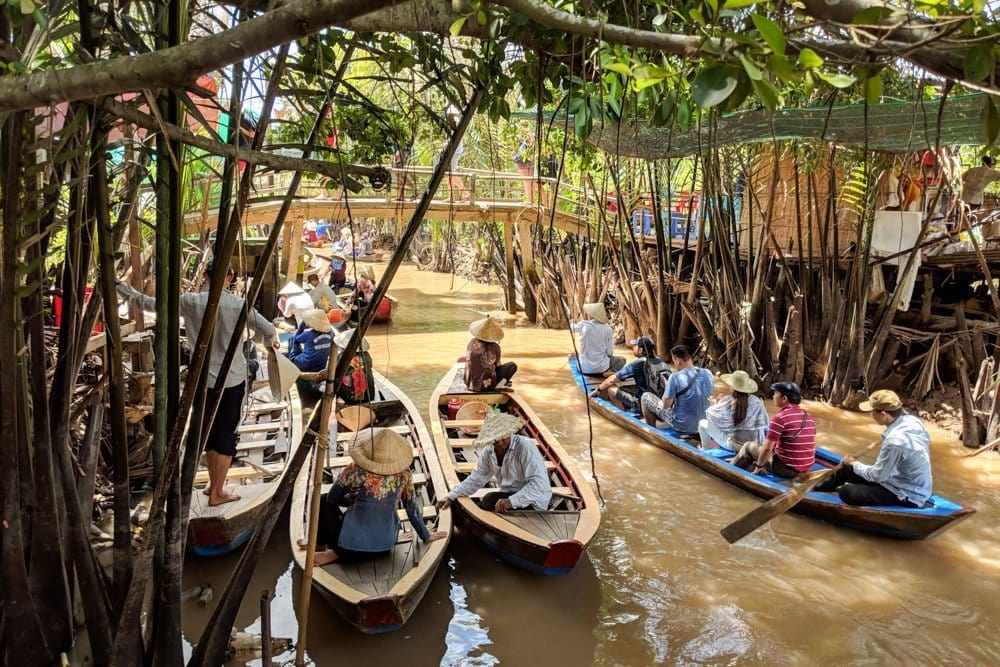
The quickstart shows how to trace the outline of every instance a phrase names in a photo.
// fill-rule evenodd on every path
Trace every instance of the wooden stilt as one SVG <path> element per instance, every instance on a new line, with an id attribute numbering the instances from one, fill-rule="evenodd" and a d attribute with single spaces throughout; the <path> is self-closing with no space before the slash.
<path id="1" fill-rule="evenodd" d="M 503 224 L 505 264 L 505 290 L 507 305 L 507 309 L 510 314 L 516 314 L 517 310 L 515 285 L 514 282 L 514 263 L 513 230 L 512 223 L 506 220 Z"/>

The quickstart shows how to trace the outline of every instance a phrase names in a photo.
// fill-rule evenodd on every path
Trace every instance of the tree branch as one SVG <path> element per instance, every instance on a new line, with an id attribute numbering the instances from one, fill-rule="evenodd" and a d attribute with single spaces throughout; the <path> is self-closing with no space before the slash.
<path id="1" fill-rule="evenodd" d="M 65 101 L 73 101 L 143 89 L 184 87 L 196 80 L 198 76 L 260 53 L 288 41 L 313 34 L 324 28 L 389 6 L 399 0 L 293 0 L 281 7 L 230 29 L 178 46 L 139 55 L 85 64 L 65 69 L 47 71 L 0 80 L 0 112 L 29 109 Z"/>

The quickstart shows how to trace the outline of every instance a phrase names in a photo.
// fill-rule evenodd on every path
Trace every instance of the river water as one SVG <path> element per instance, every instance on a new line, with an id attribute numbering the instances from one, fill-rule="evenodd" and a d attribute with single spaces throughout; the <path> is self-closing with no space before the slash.
<path id="1" fill-rule="evenodd" d="M 870 664 L 1000 664 L 1000 537 L 996 530 L 1000 498 L 1000 455 L 989 453 L 969 460 L 954 437 L 932 429 L 935 491 L 979 510 L 971 519 L 929 542 L 903 542 L 870 536 L 793 515 L 783 515 L 732 547 L 718 533 L 720 528 L 757 505 L 758 501 L 589 413 L 566 365 L 570 332 L 542 330 L 500 313 L 499 289 L 403 265 L 390 290 L 401 302 L 392 324 L 375 326 L 368 336 L 377 368 L 423 408 L 437 382 L 467 346 L 467 325 L 486 311 L 506 317 L 503 355 L 519 364 L 516 386 L 589 477 L 592 461 L 606 503 L 600 529 L 577 568 L 564 577 L 541 578 L 500 562 L 470 536 L 456 531 L 445 559 L 419 608 L 402 630 L 369 637 L 353 630 L 317 595 L 311 601 L 307 655 L 317 665 L 580 665 L 865 663 Z M 273 590 L 272 635 L 295 638 L 300 574 L 293 566 L 286 528 L 278 528 L 248 588 L 236 629 L 260 632 L 259 593 Z M 861 448 L 881 430 L 866 416 L 809 403 L 825 446 L 843 453 Z M 184 587 L 210 582 L 219 597 L 239 554 L 215 559 L 188 558 Z M 185 640 L 194 643 L 213 610 L 185 602 Z M 291 651 L 275 659 L 291 665 Z M 257 661 L 230 661 L 231 665 L 260 665 Z"/>

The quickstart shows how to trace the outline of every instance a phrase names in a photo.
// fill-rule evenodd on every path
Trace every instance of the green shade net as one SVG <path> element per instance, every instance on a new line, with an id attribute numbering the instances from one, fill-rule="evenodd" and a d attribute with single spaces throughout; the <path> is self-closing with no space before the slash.
<path id="1" fill-rule="evenodd" d="M 676 129 L 651 127 L 642 123 L 627 125 L 608 124 L 594 129 L 587 141 L 607 152 L 647 159 L 678 158 L 717 146 L 794 139 L 817 139 L 845 145 L 864 145 L 866 140 L 869 149 L 885 151 L 911 151 L 951 145 L 984 145 L 981 115 L 987 97 L 981 94 L 949 97 L 941 111 L 939 99 L 888 103 L 868 106 L 866 121 L 864 104 L 777 110 L 772 113 L 766 110 L 739 112 L 724 116 L 718 121 L 717 132 L 711 139 L 707 129 L 694 129 L 685 133 Z M 940 129 L 938 125 L 939 110 L 941 114 Z"/>

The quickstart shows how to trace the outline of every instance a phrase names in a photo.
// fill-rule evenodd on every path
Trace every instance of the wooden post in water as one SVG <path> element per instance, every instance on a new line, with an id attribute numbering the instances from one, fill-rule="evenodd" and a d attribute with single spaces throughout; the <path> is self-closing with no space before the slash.
<path id="1" fill-rule="evenodd" d="M 514 260 L 513 237 L 513 224 L 510 220 L 506 220 L 503 224 L 505 263 L 505 292 L 507 304 L 507 309 L 510 314 L 516 314 L 517 310 L 516 299 L 516 293 L 514 281 Z"/>
<path id="2" fill-rule="evenodd" d="M 522 282 L 523 300 L 526 316 L 530 322 L 537 322 L 537 305 L 532 285 L 536 282 L 531 231 L 531 221 L 522 221 L 517 222 L 518 232 L 518 239 L 520 244 L 522 256 Z"/>

